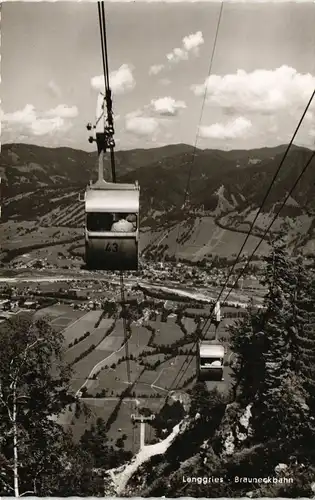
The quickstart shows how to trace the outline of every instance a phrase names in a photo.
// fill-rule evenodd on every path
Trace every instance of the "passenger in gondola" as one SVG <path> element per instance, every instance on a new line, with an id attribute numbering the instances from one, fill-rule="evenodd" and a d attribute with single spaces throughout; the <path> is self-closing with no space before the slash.
<path id="1" fill-rule="evenodd" d="M 128 216 L 126 218 L 127 221 L 132 223 L 133 225 L 133 230 L 136 231 L 137 227 L 137 215 L 132 213 L 130 214 L 128 214 Z"/>
<path id="2" fill-rule="evenodd" d="M 128 216 L 125 215 L 127 214 L 114 214 L 113 218 L 114 222 L 111 228 L 112 233 L 113 232 L 134 232 L 134 227 L 133 223 L 128 220 Z"/>

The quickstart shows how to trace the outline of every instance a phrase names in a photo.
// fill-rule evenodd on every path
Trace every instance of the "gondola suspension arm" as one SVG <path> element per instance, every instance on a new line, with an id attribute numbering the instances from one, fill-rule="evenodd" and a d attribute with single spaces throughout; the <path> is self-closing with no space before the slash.
<path id="1" fill-rule="evenodd" d="M 98 150 L 99 160 L 99 174 L 98 178 L 100 182 L 104 182 L 104 167 L 103 163 L 105 154 L 108 149 L 110 151 L 111 167 L 111 182 L 116 183 L 115 153 L 114 150 L 115 145 L 114 136 L 114 126 L 111 90 L 109 84 L 109 76 L 108 53 L 107 48 L 106 27 L 104 2 L 98 2 L 98 10 L 101 41 L 102 58 L 104 79 L 105 89 L 105 93 L 99 93 L 103 96 L 102 111 L 97 118 L 96 124 L 93 128 L 90 122 L 87 126 L 88 130 L 96 129 L 101 119 L 103 118 L 103 129 L 100 133 L 96 130 L 95 138 L 91 135 L 88 142 L 92 142 L 96 141 Z M 106 118 L 105 115 L 105 107 L 106 109 Z"/>

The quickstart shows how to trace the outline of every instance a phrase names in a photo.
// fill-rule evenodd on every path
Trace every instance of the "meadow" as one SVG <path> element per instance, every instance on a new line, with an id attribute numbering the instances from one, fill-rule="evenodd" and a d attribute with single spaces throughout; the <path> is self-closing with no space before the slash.
<path id="1" fill-rule="evenodd" d="M 167 322 L 155 321 L 150 321 L 149 323 L 155 330 L 154 345 L 170 345 L 178 340 L 182 339 L 185 336 L 179 325 L 175 323 L 175 318 L 168 318 Z"/>
<path id="2" fill-rule="evenodd" d="M 49 318 L 54 329 L 54 330 L 59 331 L 65 330 L 66 331 L 69 326 L 70 329 L 73 324 L 79 322 L 80 318 L 84 317 L 87 313 L 83 311 L 73 310 L 68 306 L 64 305 L 55 305 L 38 310 L 35 314 L 35 318 L 38 318 L 46 316 Z M 71 341 L 67 342 L 67 339 L 64 344 L 68 345 Z"/>
<path id="3" fill-rule="evenodd" d="M 90 311 L 86 313 L 75 321 L 68 327 L 63 331 L 66 346 L 69 346 L 69 344 L 73 343 L 75 339 L 79 339 L 81 337 L 87 332 L 93 330 L 103 311 L 99 310 L 97 311 Z"/>
<path id="4" fill-rule="evenodd" d="M 71 347 L 69 347 L 65 354 L 65 361 L 68 363 L 73 363 L 81 354 L 85 352 L 93 345 L 97 346 L 97 348 L 100 348 L 104 341 L 103 340 L 109 330 L 113 324 L 115 320 L 107 319 L 102 321 L 98 328 L 94 328 L 90 330 L 90 334 L 88 337 L 76 344 Z"/>

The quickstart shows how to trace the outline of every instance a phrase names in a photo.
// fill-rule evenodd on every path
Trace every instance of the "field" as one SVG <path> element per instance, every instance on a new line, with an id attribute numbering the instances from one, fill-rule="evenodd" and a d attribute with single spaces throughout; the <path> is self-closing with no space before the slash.
<path id="1" fill-rule="evenodd" d="M 114 331 L 104 340 L 98 348 L 92 351 L 88 356 L 84 358 L 75 365 L 76 376 L 81 382 L 81 383 L 74 381 L 74 385 L 76 389 L 82 385 L 82 378 L 88 377 L 92 369 L 95 367 L 94 373 L 98 373 L 96 380 L 89 380 L 86 385 L 90 394 L 94 394 L 104 389 L 110 389 L 114 391 L 114 394 L 119 393 L 126 388 L 117 374 L 120 373 L 126 374 L 126 368 L 121 368 L 124 363 L 117 364 L 118 360 L 126 354 L 125 350 L 122 322 L 121 320 L 116 323 Z M 129 350 L 129 354 L 131 354 L 136 358 L 142 351 L 146 350 L 151 333 L 145 328 L 132 325 L 132 334 L 128 342 Z M 111 367 L 114 363 L 117 365 L 114 371 Z M 111 377 L 114 372 L 116 377 Z"/>
<path id="2" fill-rule="evenodd" d="M 87 331 L 91 332 L 91 335 L 68 350 L 66 354 L 66 360 L 70 362 L 89 347 L 93 342 L 96 346 L 101 339 L 105 332 L 111 325 L 112 321 L 107 319 L 103 319 L 100 324 L 98 329 L 95 329 L 95 325 L 102 313 L 102 310 L 88 312 L 73 310 L 69 306 L 63 305 L 56 305 L 39 310 L 34 314 L 38 318 L 46 315 L 51 318 L 51 324 L 56 331 L 63 331 L 65 346 L 67 347 L 77 339 L 81 338 Z"/>
<path id="3" fill-rule="evenodd" d="M 74 322 L 79 322 L 80 318 L 81 318 L 87 314 L 83 311 L 72 310 L 69 306 L 56 305 L 41 309 L 35 313 L 35 318 L 37 318 L 45 316 L 49 316 L 51 319 L 51 323 L 56 331 L 61 331 L 65 329 L 69 326 L 70 329 Z"/>
<path id="4" fill-rule="evenodd" d="M 187 356 L 177 356 L 169 360 L 165 361 L 165 355 L 160 354 L 145 356 L 144 360 L 152 364 L 159 359 L 162 363 L 155 369 L 146 368 L 133 360 L 129 361 L 131 383 L 137 382 L 131 391 L 135 393 L 136 397 L 151 396 L 158 394 L 161 396 L 165 395 L 166 390 L 169 389 L 179 369 L 182 365 Z M 98 374 L 96 380 L 91 380 L 87 383 L 88 393 L 93 396 L 105 389 L 108 396 L 117 396 L 123 392 L 127 387 L 127 363 L 124 361 L 116 365 L 114 369 L 108 364 L 108 368 L 101 370 Z M 180 387 L 195 372 L 195 363 L 191 362 L 186 371 L 187 363 L 183 366 L 185 373 L 181 382 Z M 119 355 L 110 358 L 110 363 L 117 362 Z M 124 348 L 119 356 L 125 355 Z"/>
<path id="5" fill-rule="evenodd" d="M 8 223 L 4 223 L 2 233 L 3 233 L 2 242 L 4 249 L 12 249 L 22 247 L 20 246 L 26 247 L 35 244 L 41 244 L 50 243 L 54 241 L 58 242 L 61 239 L 67 239 L 81 235 L 80 234 L 78 229 L 52 226 L 48 227 L 40 227 L 36 221 L 31 221 L 15 222 L 11 221 Z"/>
<path id="6" fill-rule="evenodd" d="M 111 368 L 110 367 L 101 371 L 97 376 L 97 380 L 93 381 L 93 385 L 89 389 L 89 394 L 94 395 L 104 389 L 106 390 L 109 396 L 115 396 L 125 390 L 127 387 L 128 380 L 127 375 L 127 369 L 126 362 L 122 362 L 116 365 L 115 369 Z M 131 382 L 134 382 L 140 374 L 143 367 L 140 367 L 137 362 L 130 360 L 130 368 Z"/>
<path id="7" fill-rule="evenodd" d="M 109 319 L 103 319 L 100 324 L 98 328 L 94 328 L 90 330 L 90 334 L 87 338 L 75 345 L 67 349 L 65 356 L 66 363 L 71 363 L 80 355 L 84 352 L 86 352 L 89 347 L 93 345 L 98 346 L 100 342 L 102 345 L 102 340 L 106 334 L 106 333 L 113 323 L 113 320 Z"/>
<path id="8" fill-rule="evenodd" d="M 115 351 L 111 351 L 99 350 L 94 349 L 94 350 L 81 360 L 77 362 L 74 366 L 74 373 L 72 381 L 72 386 L 75 391 L 80 388 L 86 379 L 88 377 L 93 375 L 92 370 L 96 371 L 100 370 L 104 366 L 117 362 L 120 356 Z M 120 345 L 124 342 L 122 337 Z M 121 351 L 124 347 L 120 347 Z"/>
<path id="9" fill-rule="evenodd" d="M 132 333 L 131 337 L 129 341 L 129 350 L 135 357 L 139 354 L 144 351 L 150 352 L 151 348 L 147 346 L 152 333 L 146 328 L 139 326 L 135 324 L 132 324 L 131 329 Z"/>
<path id="10" fill-rule="evenodd" d="M 83 336 L 87 331 L 91 331 L 95 326 L 96 323 L 99 319 L 103 311 L 97 310 L 99 311 L 91 311 L 86 313 L 74 322 L 68 327 L 64 331 L 65 343 L 67 346 L 75 340 Z"/>
<path id="11" fill-rule="evenodd" d="M 184 334 L 180 328 L 178 324 L 174 323 L 176 318 L 168 318 L 166 323 L 159 321 L 150 321 L 149 323 L 156 331 L 154 339 L 154 344 L 159 345 L 169 345 L 178 340 L 184 337 Z"/>
<path id="12" fill-rule="evenodd" d="M 70 266 L 79 269 L 83 262 L 81 257 L 72 257 L 68 250 L 74 243 L 63 243 L 45 247 L 33 250 L 22 256 L 17 257 L 11 262 L 17 262 L 21 264 L 28 264 L 29 266 L 31 260 L 43 259 L 41 260 L 47 259 L 47 262 L 54 267 L 62 269 Z"/>
<path id="13" fill-rule="evenodd" d="M 85 357 L 73 366 L 75 371 L 73 378 L 73 382 L 72 386 L 76 391 L 80 388 L 86 378 L 99 371 L 107 365 L 109 367 L 115 363 L 116 364 L 119 359 L 125 355 L 124 338 L 122 319 L 116 322 L 114 331 L 104 340 L 104 342 Z M 147 345 L 150 335 L 147 329 L 139 327 L 133 326 L 131 338 L 129 340 L 129 352 L 135 356 L 142 352 Z M 85 386 L 93 391 L 95 381 L 91 380 Z M 112 388 L 116 390 L 116 386 Z"/>
<path id="14" fill-rule="evenodd" d="M 229 257 L 233 254 L 237 254 L 244 241 L 245 235 L 242 233 L 233 232 L 227 229 L 223 229 L 216 225 L 214 217 L 196 217 L 192 226 L 186 222 L 174 225 L 169 231 L 157 230 L 150 233 L 145 233 L 141 236 L 144 247 L 149 244 L 162 245 L 168 245 L 170 255 L 177 250 L 178 257 L 185 258 L 194 261 L 201 260 L 205 257 L 211 254 L 223 257 Z M 260 239 L 255 236 L 250 236 L 244 248 L 244 252 L 251 253 L 257 245 Z M 262 242 L 258 254 L 265 254 L 269 249 L 268 243 Z M 183 240 L 178 246 L 176 243 L 179 230 L 179 238 Z"/>
<path id="15" fill-rule="evenodd" d="M 195 357 L 191 356 L 185 356 L 179 355 L 169 360 L 164 363 L 158 368 L 159 372 L 159 377 L 157 378 L 158 372 L 155 378 L 154 385 L 155 385 L 164 389 L 170 389 L 173 383 L 175 378 L 181 369 L 180 375 L 177 377 L 175 386 L 178 382 L 178 387 L 180 388 L 186 380 L 192 376 L 195 372 L 196 366 Z M 175 385 L 171 388 L 174 389 Z M 182 374 L 183 376 L 182 380 L 181 378 Z M 185 364 L 183 366 L 184 360 Z"/>
<path id="16" fill-rule="evenodd" d="M 188 333 L 189 334 L 193 334 L 196 329 L 196 324 L 193 318 L 185 317 L 183 317 L 182 320 L 182 322 Z"/>
<path id="17" fill-rule="evenodd" d="M 47 259 L 48 264 L 61 268 L 64 266 L 74 265 L 78 268 L 82 263 L 81 259 L 74 258 L 68 251 L 74 239 L 83 236 L 82 228 L 77 228 L 59 227 L 51 225 L 49 227 L 40 225 L 34 221 L 12 222 L 8 223 L 4 223 L 3 228 L 2 247 L 4 251 L 16 249 L 25 249 L 24 253 L 14 258 L 12 262 L 15 262 L 21 265 L 29 265 L 32 260 L 43 259 Z M 39 248 L 28 250 L 32 245 L 38 245 Z M 68 241 L 68 243 L 63 242 Z"/>

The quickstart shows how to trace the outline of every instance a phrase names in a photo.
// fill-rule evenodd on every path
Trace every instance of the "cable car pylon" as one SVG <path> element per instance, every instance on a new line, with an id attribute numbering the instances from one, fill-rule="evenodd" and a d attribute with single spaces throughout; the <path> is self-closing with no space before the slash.
<path id="1" fill-rule="evenodd" d="M 131 414 L 131 419 L 134 425 L 135 424 L 140 421 L 140 446 L 139 451 L 144 448 L 145 444 L 145 423 L 149 421 L 153 421 L 155 418 L 155 414 L 149 415 L 151 416 L 146 417 L 142 415 Z"/>

